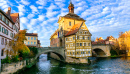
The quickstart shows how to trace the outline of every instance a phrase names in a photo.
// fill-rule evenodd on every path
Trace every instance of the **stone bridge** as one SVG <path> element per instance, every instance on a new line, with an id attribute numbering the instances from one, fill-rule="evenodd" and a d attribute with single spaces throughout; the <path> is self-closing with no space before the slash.
<path id="1" fill-rule="evenodd" d="M 92 50 L 93 56 L 100 57 L 106 57 L 111 56 L 110 52 L 111 48 L 111 45 L 107 44 L 98 44 L 96 45 L 92 45 Z"/>
<path id="2" fill-rule="evenodd" d="M 50 57 L 50 54 L 53 53 L 57 55 L 60 59 L 60 61 L 65 61 L 65 57 L 66 59 L 65 54 L 65 49 L 62 47 L 41 47 L 43 48 L 38 48 L 38 54 L 36 56 L 37 59 L 41 54 L 47 54 L 48 57 Z"/>

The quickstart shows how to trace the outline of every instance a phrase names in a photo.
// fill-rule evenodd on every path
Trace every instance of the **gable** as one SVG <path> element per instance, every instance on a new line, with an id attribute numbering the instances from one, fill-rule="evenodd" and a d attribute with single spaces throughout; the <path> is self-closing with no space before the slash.
<path id="1" fill-rule="evenodd" d="M 80 29 L 84 30 L 88 30 L 87 26 L 86 26 L 84 22 Z"/>

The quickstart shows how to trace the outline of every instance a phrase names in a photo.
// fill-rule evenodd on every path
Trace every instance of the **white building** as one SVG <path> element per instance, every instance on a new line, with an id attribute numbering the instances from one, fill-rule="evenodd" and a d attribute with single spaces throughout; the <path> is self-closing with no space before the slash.
<path id="1" fill-rule="evenodd" d="M 7 42 L 8 44 L 13 38 L 15 34 L 19 32 L 20 28 L 19 13 L 11 13 L 11 8 L 9 7 L 7 12 L 6 13 L 0 9 L 0 54 L 1 58 L 0 59 L 4 59 L 6 56 L 5 50 L 10 50 L 9 46 L 7 46 Z"/>

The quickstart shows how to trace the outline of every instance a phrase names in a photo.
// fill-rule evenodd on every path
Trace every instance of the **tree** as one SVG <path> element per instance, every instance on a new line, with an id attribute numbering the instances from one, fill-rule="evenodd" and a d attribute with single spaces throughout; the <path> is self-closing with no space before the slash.
<path id="1" fill-rule="evenodd" d="M 24 44 L 24 40 L 26 40 L 25 33 L 26 35 L 26 30 L 20 30 L 22 31 L 18 31 L 20 32 L 16 34 L 11 42 L 9 43 L 12 48 L 13 53 L 11 54 L 15 56 L 15 55 L 19 55 L 18 51 L 19 52 L 25 52 L 25 51 L 29 53 L 30 51 L 26 45 Z"/>
<path id="2" fill-rule="evenodd" d="M 116 52 L 119 56 L 120 52 L 119 54 L 120 50 L 119 42 L 116 40 L 114 43 L 114 45 L 112 45 L 112 50 L 116 51 Z"/>

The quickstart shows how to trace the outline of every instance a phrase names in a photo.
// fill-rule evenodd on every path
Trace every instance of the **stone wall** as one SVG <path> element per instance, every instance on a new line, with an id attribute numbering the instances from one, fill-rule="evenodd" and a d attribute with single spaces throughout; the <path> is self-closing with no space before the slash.
<path id="1" fill-rule="evenodd" d="M 88 64 L 88 58 L 78 58 L 66 57 L 66 61 L 67 63 L 80 64 Z"/>
<path id="2" fill-rule="evenodd" d="M 31 64 L 36 60 L 32 58 L 32 59 L 21 61 L 16 63 L 6 64 L 2 64 L 1 67 L 1 74 L 5 74 L 14 73 L 23 68 L 26 67 Z"/>

